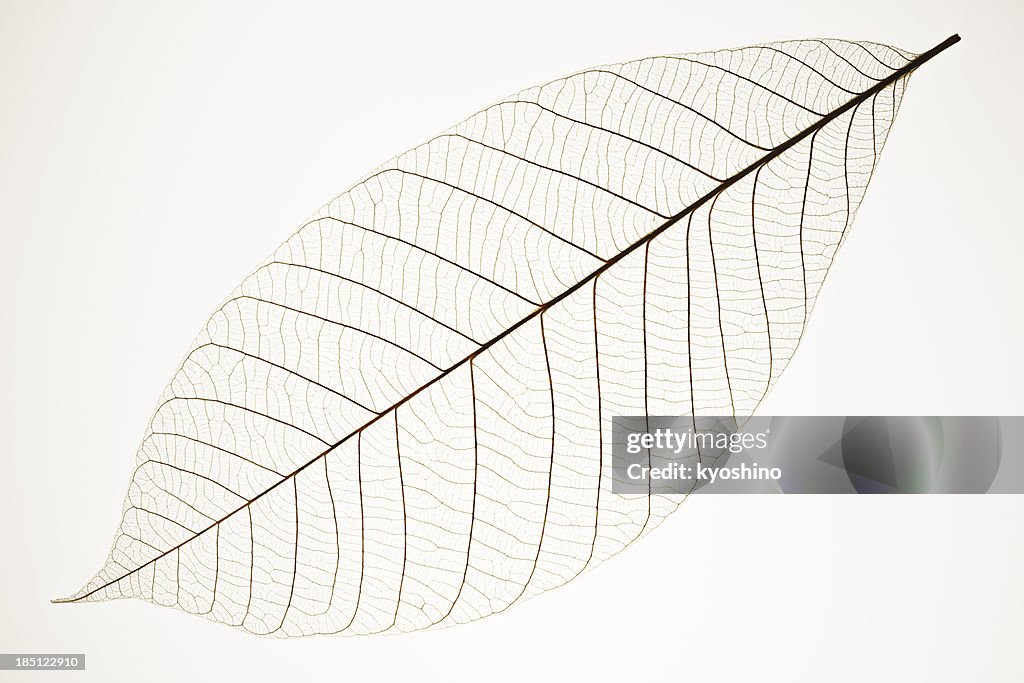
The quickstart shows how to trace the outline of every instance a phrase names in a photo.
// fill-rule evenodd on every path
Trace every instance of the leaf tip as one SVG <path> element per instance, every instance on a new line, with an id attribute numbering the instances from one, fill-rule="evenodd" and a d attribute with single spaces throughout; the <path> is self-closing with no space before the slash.
<path id="1" fill-rule="evenodd" d="M 80 590 L 72 594 L 62 597 L 54 598 L 50 600 L 50 604 L 67 604 L 80 602 L 83 596 L 83 591 Z"/>

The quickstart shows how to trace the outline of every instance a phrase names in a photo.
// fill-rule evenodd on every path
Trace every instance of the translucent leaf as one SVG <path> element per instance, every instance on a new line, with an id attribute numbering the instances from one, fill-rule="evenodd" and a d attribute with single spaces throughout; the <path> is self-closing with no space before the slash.
<path id="1" fill-rule="evenodd" d="M 810 40 L 642 60 L 591 69 L 515 94 L 387 163 L 323 207 L 250 275 L 212 315 L 160 399 L 141 448 L 110 557 L 96 576 L 65 602 L 135 597 L 199 614 L 263 635 L 360 634 L 413 630 L 473 621 L 566 582 L 653 530 L 682 499 L 611 493 L 611 418 L 623 414 L 751 415 L 794 353 L 834 255 L 844 240 L 884 145 L 912 70 L 957 40 L 956 36 L 921 55 L 874 43 Z"/>

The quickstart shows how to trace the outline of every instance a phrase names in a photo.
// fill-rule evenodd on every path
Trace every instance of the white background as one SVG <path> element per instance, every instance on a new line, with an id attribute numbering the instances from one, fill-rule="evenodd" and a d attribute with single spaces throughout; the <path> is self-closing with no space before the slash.
<path id="1" fill-rule="evenodd" d="M 157 396 L 212 308 L 312 211 L 376 165 L 510 92 L 592 65 L 645 56 L 815 36 L 872 39 L 921 52 L 957 31 L 965 40 L 915 74 L 872 187 L 819 300 L 805 340 L 762 414 L 1024 414 L 1020 192 L 1021 4 L 1012 0 L 842 2 L 552 2 L 285 5 L 109 2 L 4 2 L 0 3 L 0 444 L 0 651 L 86 652 L 87 672 L 51 674 L 57 680 L 346 680 L 700 680 L 1023 680 L 1024 500 L 1020 497 L 707 497 L 690 500 L 653 535 L 577 581 L 491 619 L 446 631 L 365 639 L 263 640 L 182 613 L 135 601 L 66 606 L 47 602 L 77 589 L 99 567 L 111 542 L 135 451 Z M 7 674 L 16 681 L 48 675 Z"/>

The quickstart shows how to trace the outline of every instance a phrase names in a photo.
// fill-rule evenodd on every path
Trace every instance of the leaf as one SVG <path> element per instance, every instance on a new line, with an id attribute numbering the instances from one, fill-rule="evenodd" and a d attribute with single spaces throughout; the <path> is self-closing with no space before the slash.
<path id="1" fill-rule="evenodd" d="M 587 70 L 504 99 L 381 167 L 321 209 L 251 274 L 213 314 L 162 396 L 138 455 L 117 535 L 105 566 L 67 602 L 135 597 L 185 610 L 256 633 L 284 635 L 405 631 L 472 621 L 564 583 L 643 536 L 679 505 L 679 498 L 614 495 L 610 489 L 610 420 L 618 414 L 750 415 L 788 363 L 873 172 L 912 70 L 957 41 L 956 35 L 921 56 L 874 43 L 808 40 L 681 56 L 657 57 Z"/>

